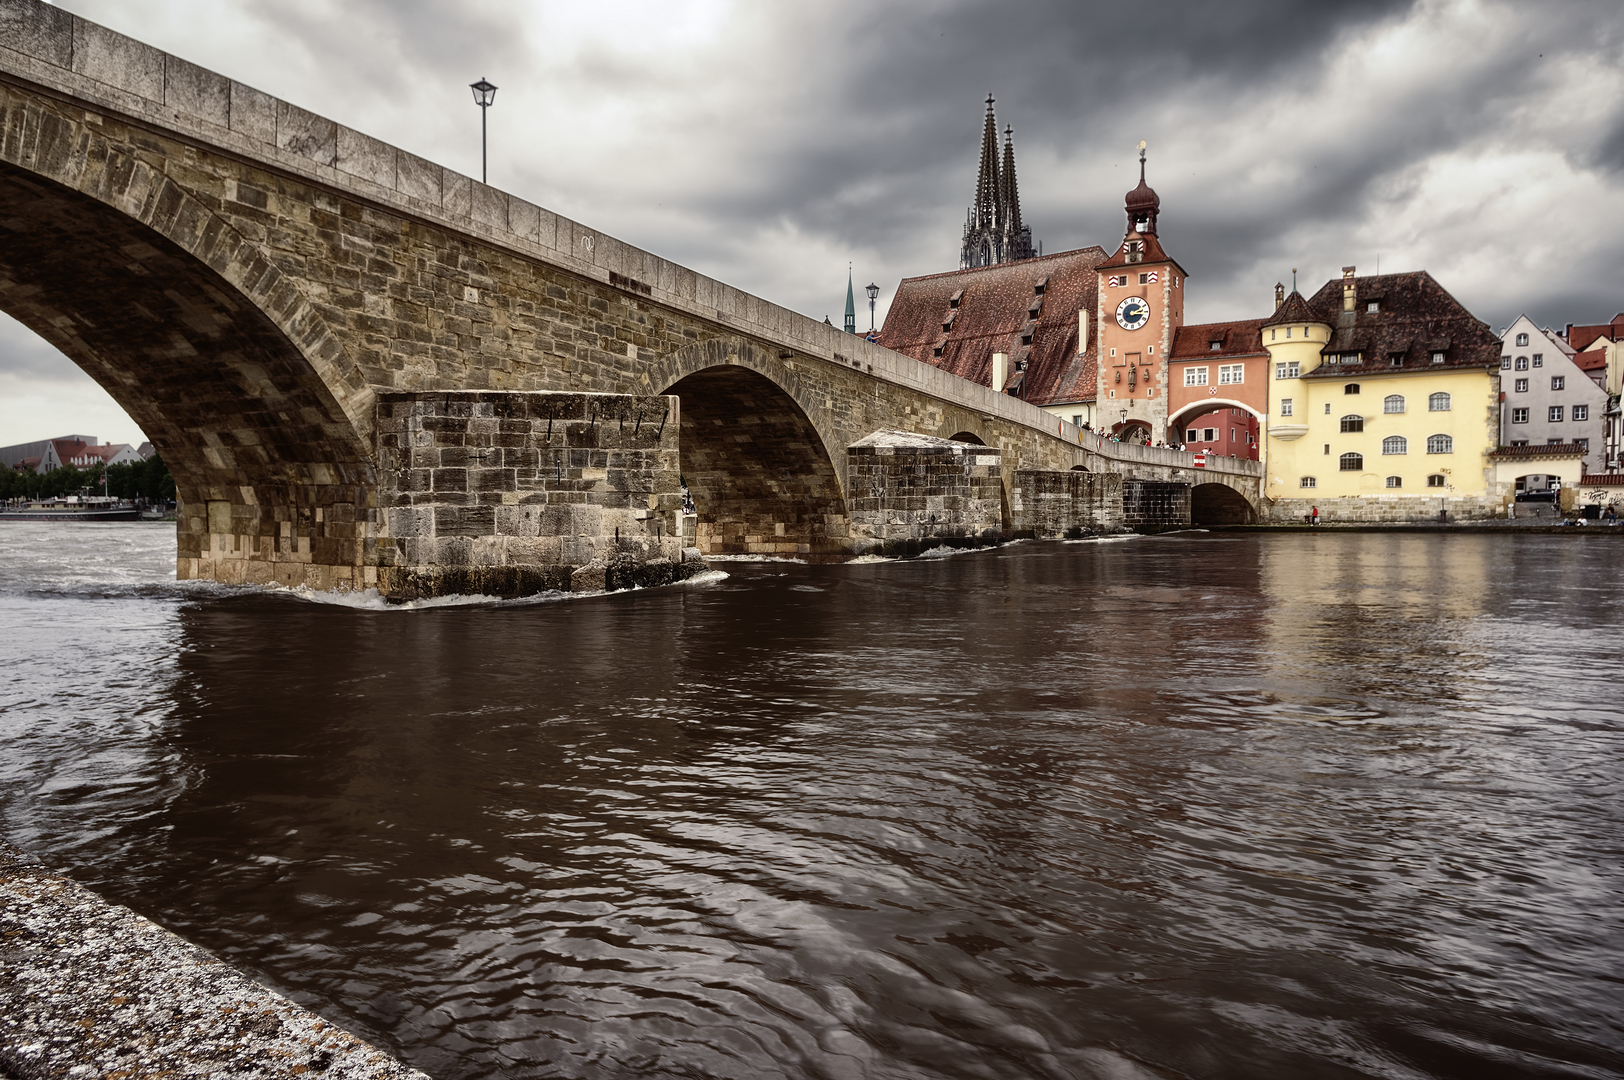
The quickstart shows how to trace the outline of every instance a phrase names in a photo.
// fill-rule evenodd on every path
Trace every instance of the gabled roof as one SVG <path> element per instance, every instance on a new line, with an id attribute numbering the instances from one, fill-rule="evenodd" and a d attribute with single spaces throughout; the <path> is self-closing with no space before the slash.
<path id="1" fill-rule="evenodd" d="M 1606 350 L 1598 349 L 1589 351 L 1577 353 L 1572 357 L 1573 362 L 1583 370 L 1588 371 L 1599 369 L 1605 369 L 1606 363 Z"/>
<path id="2" fill-rule="evenodd" d="M 1118 250 L 1098 267 L 1102 270 L 1130 266 L 1143 268 L 1144 264 L 1170 263 L 1179 268 L 1181 275 L 1188 276 L 1180 265 L 1166 254 L 1155 234 L 1128 233 L 1125 237 Z M 1132 240 L 1138 240 L 1143 242 L 1142 258 L 1133 263 L 1127 262 L 1128 244 Z"/>
<path id="3" fill-rule="evenodd" d="M 1328 319 L 1324 314 L 1313 309 L 1295 288 L 1271 317 L 1262 321 L 1262 327 L 1268 327 L 1291 323 L 1319 323 L 1325 325 L 1333 325 L 1332 320 Z"/>
<path id="4" fill-rule="evenodd" d="M 1005 352 L 1009 360 L 1007 389 L 1018 382 L 1020 397 L 1036 405 L 1049 405 L 1096 399 L 1095 353 L 1098 277 L 1095 271 L 1106 255 L 1098 246 L 1036 258 L 902 280 L 879 333 L 879 344 L 969 380 L 990 386 L 992 353 Z M 1078 355 L 1078 310 L 1084 311 L 1090 328 L 1087 351 Z M 1026 361 L 1025 373 L 1017 371 L 1017 362 Z M 1030 334 L 1031 345 L 1023 344 L 1023 331 Z M 1034 318 L 1033 302 L 1042 299 Z"/>
<path id="5" fill-rule="evenodd" d="M 1176 332 L 1171 357 L 1172 361 L 1207 359 L 1226 359 L 1239 356 L 1268 355 L 1262 344 L 1262 329 L 1265 324 L 1263 319 L 1181 326 Z M 1219 342 L 1219 349 L 1212 348 L 1214 341 Z"/>
<path id="6" fill-rule="evenodd" d="M 1322 355 L 1362 353 L 1362 362 L 1319 365 L 1307 378 L 1340 378 L 1352 375 L 1372 375 L 1405 371 L 1498 368 L 1502 342 L 1487 325 L 1474 317 L 1425 271 L 1354 278 L 1356 304 L 1351 312 L 1343 310 L 1344 279 L 1330 279 L 1306 304 L 1333 330 Z M 1430 362 L 1434 352 L 1445 354 L 1441 365 Z M 1365 310 L 1370 300 L 1379 302 L 1376 313 Z"/>

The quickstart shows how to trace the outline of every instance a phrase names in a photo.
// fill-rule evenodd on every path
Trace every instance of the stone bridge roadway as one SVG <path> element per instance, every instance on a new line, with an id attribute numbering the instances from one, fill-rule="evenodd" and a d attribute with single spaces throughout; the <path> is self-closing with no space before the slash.
<path id="1" fill-rule="evenodd" d="M 135 418 L 169 463 L 181 493 L 178 575 L 342 588 L 376 586 L 395 596 L 470 587 L 505 592 L 563 583 L 583 564 L 680 562 L 679 469 L 701 509 L 694 543 L 709 553 L 764 551 L 833 560 L 895 540 L 969 540 L 1026 529 L 1019 473 L 1099 473 L 1091 509 L 1072 491 L 1036 530 L 1119 523 L 1124 490 L 1105 483 L 1191 484 L 1196 518 L 1243 520 L 1258 502 L 1260 470 L 1251 462 L 1215 462 L 1198 475 L 1188 454 L 1105 444 L 1038 410 L 749 295 L 379 141 L 36 0 L 0 0 L 0 306 L 87 370 Z M 851 490 L 849 447 L 883 431 L 980 442 L 989 449 L 933 444 L 869 449 L 861 500 Z M 996 477 L 997 498 L 971 498 L 976 468 Z M 926 481 L 923 454 L 942 466 Z"/>

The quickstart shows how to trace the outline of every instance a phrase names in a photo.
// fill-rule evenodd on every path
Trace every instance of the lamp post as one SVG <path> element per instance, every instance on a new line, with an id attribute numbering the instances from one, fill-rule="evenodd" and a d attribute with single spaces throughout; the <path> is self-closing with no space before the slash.
<path id="1" fill-rule="evenodd" d="M 493 102 L 495 93 L 498 88 L 483 77 L 479 81 L 470 85 L 476 103 L 481 110 L 482 152 L 482 183 L 488 183 L 488 165 L 486 111 Z"/>
<path id="2" fill-rule="evenodd" d="M 880 290 L 878 286 L 872 282 L 865 290 L 868 296 L 871 316 L 871 332 L 875 329 L 874 324 L 874 320 L 876 301 Z"/>

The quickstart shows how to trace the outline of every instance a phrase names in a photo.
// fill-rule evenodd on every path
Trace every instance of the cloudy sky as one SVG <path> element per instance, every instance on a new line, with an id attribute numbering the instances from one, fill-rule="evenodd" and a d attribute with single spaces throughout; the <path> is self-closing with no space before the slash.
<path id="1" fill-rule="evenodd" d="M 880 312 L 900 277 L 955 269 L 964 213 L 972 196 L 985 96 L 996 94 L 999 123 L 1014 126 L 1023 213 L 1047 252 L 1121 240 L 1123 193 L 1136 182 L 1134 145 L 1149 141 L 1150 181 L 1162 197 L 1161 238 L 1191 275 L 1188 317 L 1198 322 L 1266 313 L 1273 284 L 1297 269 L 1305 294 L 1350 263 L 1367 272 L 1427 269 L 1496 331 L 1524 311 L 1543 324 L 1604 321 L 1624 308 L 1624 16 L 1617 1 L 1165 0 L 1161 3 L 1045 2 L 554 2 L 415 0 L 60 0 L 60 6 L 469 174 L 479 174 L 479 122 L 467 85 L 484 75 L 500 87 L 490 118 L 492 184 L 807 315 L 840 320 L 848 261 L 858 283 L 882 286 Z M 85 375 L 17 324 L 0 315 L 0 445 L 71 432 L 136 443 L 140 432 Z"/>

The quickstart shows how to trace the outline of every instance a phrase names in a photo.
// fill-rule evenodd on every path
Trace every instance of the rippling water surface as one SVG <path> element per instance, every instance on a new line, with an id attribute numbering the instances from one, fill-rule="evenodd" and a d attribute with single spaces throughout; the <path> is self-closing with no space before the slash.
<path id="1" fill-rule="evenodd" d="M 950 558 L 840 566 L 730 563 L 697 584 L 595 598 L 387 609 L 290 594 L 174 584 L 172 526 L 0 526 L 0 827 L 9 837 L 442 1078 L 1604 1077 L 1624 1075 L 1624 548 L 1611 537 L 1392 534 L 1188 535 L 1104 543 L 1026 544 Z"/>

